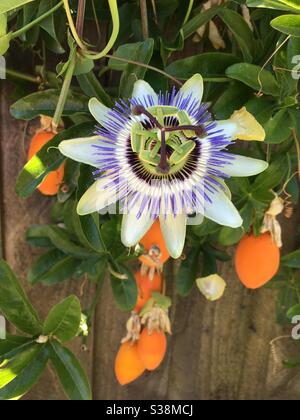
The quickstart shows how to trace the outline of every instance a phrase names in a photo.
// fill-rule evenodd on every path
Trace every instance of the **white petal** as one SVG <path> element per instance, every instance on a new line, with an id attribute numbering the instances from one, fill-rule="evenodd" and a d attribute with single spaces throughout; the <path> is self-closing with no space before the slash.
<path id="1" fill-rule="evenodd" d="M 243 221 L 239 213 L 231 201 L 226 195 L 223 191 L 219 190 L 220 191 L 214 193 L 209 196 L 212 200 L 212 204 L 207 201 L 205 203 L 205 216 L 210 219 L 221 225 L 228 226 L 234 228 L 240 227 L 242 225 Z"/>
<path id="2" fill-rule="evenodd" d="M 84 215 L 89 214 L 94 212 L 98 212 L 118 201 L 117 187 L 117 183 L 113 184 L 112 185 L 112 181 L 109 177 L 105 177 L 98 180 L 87 190 L 80 200 L 78 204 L 77 211 L 79 215 Z"/>
<path id="3" fill-rule="evenodd" d="M 221 171 L 230 176 L 243 177 L 256 175 L 262 172 L 268 168 L 268 163 L 262 160 L 251 158 L 239 155 L 234 155 L 234 159 L 228 164 L 224 165 L 224 167 L 220 168 Z"/>
<path id="4" fill-rule="evenodd" d="M 165 215 L 163 213 L 160 217 L 160 224 L 162 232 L 168 251 L 173 258 L 178 258 L 181 256 L 184 246 L 185 242 L 186 230 L 186 214 L 177 214 L 175 217 L 173 214 L 169 214 Z"/>
<path id="5" fill-rule="evenodd" d="M 90 112 L 93 116 L 102 126 L 106 127 L 107 124 L 111 118 L 109 117 L 109 113 L 111 109 L 102 104 L 99 100 L 95 98 L 91 98 L 89 102 L 89 108 Z"/>
<path id="6" fill-rule="evenodd" d="M 131 213 L 125 214 L 124 213 L 122 222 L 121 239 L 123 244 L 127 247 L 131 247 L 137 244 L 141 239 L 147 232 L 151 227 L 154 222 L 154 219 L 150 217 L 150 213 L 148 212 L 143 213 L 138 219 L 135 212 Z"/>
<path id="7" fill-rule="evenodd" d="M 194 99 L 200 103 L 202 100 L 204 87 L 203 83 L 203 79 L 201 75 L 200 74 L 196 74 L 188 80 L 186 81 L 177 94 L 175 98 L 175 102 L 178 97 L 180 97 L 183 99 L 187 98 L 187 97 L 191 96 L 191 103 L 192 103 Z"/>
<path id="8" fill-rule="evenodd" d="M 61 153 L 65 156 L 74 160 L 80 162 L 93 166 L 97 167 L 97 159 L 99 162 L 99 157 L 96 153 L 95 146 L 101 137 L 97 136 L 87 138 L 81 138 L 63 141 L 59 145 L 59 149 Z"/>
<path id="9" fill-rule="evenodd" d="M 199 213 L 198 214 L 192 215 L 187 217 L 187 225 L 201 225 L 203 223 L 204 219 L 204 215 Z"/>
<path id="10" fill-rule="evenodd" d="M 150 95 L 153 100 L 154 104 L 157 105 L 158 103 L 158 96 L 152 87 L 146 82 L 142 80 L 137 80 L 139 81 L 135 82 L 133 90 L 132 97 L 133 98 L 138 100 L 138 102 L 143 104 L 148 97 Z"/>
<path id="11" fill-rule="evenodd" d="M 210 301 L 215 301 L 221 298 L 224 294 L 227 285 L 223 278 L 222 278 L 217 274 L 213 274 L 208 276 L 196 279 L 196 283 L 201 293 Z"/>

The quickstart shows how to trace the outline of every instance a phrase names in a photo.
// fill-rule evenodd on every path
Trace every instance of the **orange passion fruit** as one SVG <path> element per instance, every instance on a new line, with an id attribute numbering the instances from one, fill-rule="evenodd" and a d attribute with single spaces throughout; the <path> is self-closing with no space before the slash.
<path id="1" fill-rule="evenodd" d="M 165 333 L 161 331 L 156 331 L 150 332 L 148 328 L 144 328 L 140 336 L 139 340 L 137 344 L 137 348 L 139 357 L 146 369 L 152 371 L 159 367 L 163 360 L 165 356 L 167 347 L 167 341 Z"/>
<path id="2" fill-rule="evenodd" d="M 57 194 L 64 177 L 64 164 L 62 164 L 57 170 L 50 172 L 44 180 L 39 186 L 38 188 L 41 193 L 48 196 L 53 196 Z M 28 160 L 30 160 L 35 154 L 39 152 L 41 148 L 51 140 L 55 135 L 55 133 L 46 131 L 42 131 L 35 134 L 31 141 L 31 142 L 28 154 Z"/>
<path id="3" fill-rule="evenodd" d="M 137 345 L 127 341 L 121 345 L 115 360 L 115 371 L 116 377 L 118 381 L 121 385 L 126 385 L 135 380 L 143 374 L 145 370 L 145 367 L 142 362 L 138 354 Z"/>
<path id="4" fill-rule="evenodd" d="M 162 233 L 160 226 L 159 220 L 157 219 L 152 226 L 145 236 L 141 239 L 140 244 L 143 245 L 145 251 L 143 255 L 139 257 L 140 261 L 147 266 L 153 268 L 160 267 L 164 263 L 170 258 Z"/>
<path id="5" fill-rule="evenodd" d="M 280 251 L 277 245 L 273 241 L 270 233 L 265 233 L 257 237 L 252 234 L 244 236 L 238 245 L 236 250 L 235 261 L 235 268 L 240 280 L 247 288 L 256 289 L 267 283 L 278 271 L 280 263 Z"/>

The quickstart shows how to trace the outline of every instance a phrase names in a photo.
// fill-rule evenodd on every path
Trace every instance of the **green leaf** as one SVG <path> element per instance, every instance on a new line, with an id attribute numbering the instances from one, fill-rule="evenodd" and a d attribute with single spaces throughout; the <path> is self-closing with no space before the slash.
<path id="1" fill-rule="evenodd" d="M 53 13 L 41 21 L 39 25 L 45 32 L 45 36 L 44 37 L 47 42 L 48 49 L 52 51 L 56 54 L 63 54 L 65 51 L 61 45 L 58 39 L 55 26 L 54 17 Z M 54 7 L 56 3 L 52 0 L 41 0 L 38 11 L 37 17 L 44 15 L 46 12 Z"/>
<path id="2" fill-rule="evenodd" d="M 111 278 L 111 285 L 114 297 L 117 305 L 121 311 L 128 312 L 134 308 L 136 304 L 138 294 L 137 285 L 133 274 L 131 271 L 124 267 L 117 266 L 116 268 L 120 274 L 126 274 L 128 277 L 128 279 L 123 280 L 114 276 L 112 273 Z"/>
<path id="3" fill-rule="evenodd" d="M 64 166 L 64 174 L 63 181 L 59 189 L 57 196 L 58 202 L 65 203 L 73 194 L 77 188 L 78 184 L 78 180 L 80 168 L 80 163 L 70 159 L 66 159 Z"/>
<path id="4" fill-rule="evenodd" d="M 300 357 L 296 358 L 295 358 L 291 360 L 285 361 L 283 361 L 283 367 L 287 368 L 288 369 L 293 369 L 299 366 L 300 364 Z"/>
<path id="5" fill-rule="evenodd" d="M 13 358 L 18 354 L 28 349 L 28 348 L 36 341 L 31 338 L 20 336 L 15 336 L 8 334 L 6 334 L 6 338 L 4 340 L 0 340 L 0 366 L 3 361 L 12 359 Z"/>
<path id="6" fill-rule="evenodd" d="M 110 107 L 113 105 L 110 96 L 106 93 L 104 89 L 93 72 L 91 70 L 91 72 L 77 76 L 78 84 L 79 82 L 80 87 L 85 95 L 86 95 L 90 98 L 95 97 L 106 106 Z"/>
<path id="7" fill-rule="evenodd" d="M 12 105 L 10 109 L 11 114 L 15 119 L 31 120 L 41 115 L 53 117 L 59 97 L 61 91 L 54 89 L 50 89 L 43 91 L 33 93 L 19 100 Z M 70 91 L 63 112 L 63 116 L 71 116 L 75 113 L 88 113 L 88 99 L 86 96 L 76 92 Z"/>
<path id="8" fill-rule="evenodd" d="M 70 350 L 63 347 L 56 341 L 51 341 L 49 346 L 50 350 L 50 358 L 55 368 L 61 383 L 66 394 L 70 400 L 92 400 L 92 395 L 91 390 L 87 376 L 78 361 Z"/>
<path id="9" fill-rule="evenodd" d="M 226 75 L 231 78 L 240 81 L 255 90 L 258 91 L 262 90 L 262 92 L 269 95 L 278 96 L 280 92 L 279 87 L 274 76 L 273 77 L 272 73 L 255 65 L 247 63 L 240 63 L 230 66 L 226 71 Z"/>
<path id="10" fill-rule="evenodd" d="M 285 176 L 287 171 L 287 162 L 286 155 L 277 159 L 271 163 L 267 170 L 262 173 L 263 174 L 258 175 L 254 182 L 252 186 L 252 191 L 257 193 L 261 192 L 268 191 L 278 186 Z"/>
<path id="11" fill-rule="evenodd" d="M 192 226 L 192 228 L 193 232 L 196 236 L 201 237 L 205 236 L 210 235 L 218 231 L 220 227 L 219 226 L 219 225 L 209 219 L 204 219 L 203 223 L 199 225 L 196 225 Z"/>
<path id="12" fill-rule="evenodd" d="M 79 299 L 74 295 L 65 299 L 52 308 L 47 317 L 44 324 L 43 330 L 43 334 L 47 336 L 51 334 L 56 337 L 63 342 L 68 341 L 74 338 L 78 333 L 81 317 L 81 307 Z"/>
<path id="13" fill-rule="evenodd" d="M 143 62 L 144 64 L 148 64 L 152 58 L 154 45 L 154 39 L 148 39 L 143 42 L 140 42 L 132 44 L 124 44 L 118 48 L 114 55 L 117 57 L 133 61 Z M 119 70 L 123 70 L 120 82 L 120 95 L 126 98 L 131 96 L 132 92 L 133 86 L 136 80 L 140 79 L 144 79 L 147 69 L 143 67 L 133 64 L 125 64 L 125 66 L 121 66 L 118 64 L 116 64 L 116 60 L 112 58 L 109 62 L 109 67 L 115 69 Z"/>
<path id="14" fill-rule="evenodd" d="M 8 33 L 7 35 L 7 15 L 5 14 L 0 14 L 0 55 L 4 55 L 7 51 L 9 49 L 11 37 L 11 33 Z"/>
<path id="15" fill-rule="evenodd" d="M 300 250 L 297 250 L 293 252 L 286 255 L 282 257 L 281 261 L 282 265 L 287 267 L 294 268 L 300 268 Z"/>
<path id="16" fill-rule="evenodd" d="M 213 6 L 208 10 L 205 11 L 201 10 L 196 16 L 191 19 L 184 25 L 182 29 L 183 31 L 184 39 L 186 39 L 194 33 L 197 29 L 206 24 L 212 19 L 213 19 L 221 8 L 217 6 Z"/>
<path id="17" fill-rule="evenodd" d="M 34 335 L 40 334 L 41 330 L 41 325 L 37 314 L 28 299 L 25 293 L 15 275 L 6 262 L 0 259 L 0 310 L 7 319 L 22 332 Z"/>
<path id="18" fill-rule="evenodd" d="M 116 261 L 125 251 L 127 255 L 126 249 L 121 241 L 121 216 L 111 216 L 111 219 L 105 222 L 101 226 L 101 235 L 106 249 L 110 251 L 110 252 Z"/>
<path id="19" fill-rule="evenodd" d="M 10 46 L 11 37 L 11 33 L 5 35 L 1 37 L 0 38 L 0 55 L 3 56 L 8 50 Z"/>
<path id="20" fill-rule="evenodd" d="M 50 249 L 48 252 L 40 256 L 32 265 L 27 275 L 27 279 L 30 284 L 34 285 L 42 279 L 45 274 L 47 275 L 48 271 L 52 269 L 52 267 L 62 260 L 66 255 L 60 251 L 56 249 Z"/>
<path id="21" fill-rule="evenodd" d="M 250 7 L 257 7 L 275 9 L 280 10 L 291 11 L 295 11 L 295 13 L 298 9 L 300 12 L 300 6 L 298 0 L 247 0 L 247 5 Z"/>
<path id="22" fill-rule="evenodd" d="M 49 238 L 53 245 L 58 249 L 64 253 L 71 256 L 79 258 L 85 258 L 94 257 L 98 255 L 91 251 L 90 251 L 74 242 L 69 233 L 66 229 L 60 227 L 55 225 L 45 225 L 40 228 L 40 234 L 44 236 Z"/>
<path id="23" fill-rule="evenodd" d="M 204 78 L 220 78 L 225 77 L 225 70 L 230 66 L 238 62 L 238 58 L 232 54 L 226 53 L 204 53 L 192 56 L 182 59 L 176 61 L 172 63 L 166 68 L 166 72 L 180 79 L 185 80 L 189 79 L 191 77 L 196 73 L 200 73 Z"/>
<path id="24" fill-rule="evenodd" d="M 33 225 L 27 230 L 26 235 L 26 241 L 31 245 L 35 247 L 48 248 L 53 248 L 53 245 L 49 238 L 43 236 L 45 231 L 43 225 Z"/>
<path id="25" fill-rule="evenodd" d="M 191 291 L 196 279 L 199 266 L 199 261 L 200 247 L 193 247 L 190 251 L 186 256 L 186 259 L 182 261 L 179 269 L 176 276 L 176 290 L 180 296 L 187 296 Z"/>
<path id="26" fill-rule="evenodd" d="M 248 112 L 250 112 L 257 120 L 260 124 L 265 124 L 271 118 L 273 113 L 277 106 L 277 105 L 271 96 L 262 96 L 260 97 L 254 97 L 245 103 L 245 106 Z"/>
<path id="27" fill-rule="evenodd" d="M 31 361 L 35 356 L 38 350 L 39 346 L 35 343 L 28 348 L 23 350 L 21 353 L 14 356 L 10 359 L 6 359 L 4 363 L 0 369 L 0 389 L 4 387 L 17 377 L 17 376 Z"/>
<path id="28" fill-rule="evenodd" d="M 216 257 L 212 250 L 209 248 L 204 248 L 203 251 L 203 264 L 201 277 L 205 277 L 210 275 L 215 274 L 218 272 L 217 268 L 217 264 Z"/>
<path id="29" fill-rule="evenodd" d="M 218 238 L 218 241 L 221 245 L 226 246 L 231 246 L 239 242 L 243 236 L 244 235 L 244 231 L 242 227 L 238 228 L 231 228 L 225 226 L 221 228 Z"/>
<path id="30" fill-rule="evenodd" d="M 245 104 L 252 94 L 251 90 L 241 83 L 237 82 L 232 82 L 228 87 L 227 85 L 225 90 L 217 100 L 214 104 L 212 109 L 216 119 L 228 119 L 232 115 L 234 111 L 242 108 Z"/>
<path id="31" fill-rule="evenodd" d="M 298 80 L 294 76 L 294 74 L 297 70 L 297 66 L 294 66 L 298 63 L 297 59 L 300 46 L 300 38 L 291 38 L 288 42 L 286 47 L 280 48 L 277 52 L 274 58 L 273 64 L 273 68 L 276 69 L 275 75 L 278 82 L 280 86 L 281 96 L 284 100 L 284 104 L 288 104 L 289 100 L 292 104 L 296 104 L 297 100 L 296 96 L 297 94 L 297 90 Z M 278 45 L 285 41 L 285 36 L 281 35 L 280 39 L 278 41 Z"/>
<path id="32" fill-rule="evenodd" d="M 285 34 L 290 35 L 296 37 L 300 37 L 300 16 L 298 15 L 284 15 L 276 18 L 271 21 L 271 26 L 275 29 Z"/>
<path id="33" fill-rule="evenodd" d="M 0 15 L 0 37 L 4 36 L 5 34 L 6 36 L 7 30 L 7 14 L 4 14 Z"/>
<path id="34" fill-rule="evenodd" d="M 287 313 L 290 308 L 298 304 L 299 300 L 297 292 L 297 289 L 293 283 L 287 278 L 285 281 L 285 287 L 281 288 L 279 291 L 278 297 L 276 305 L 276 312 L 277 322 L 280 324 L 291 324 L 287 317 Z"/>
<path id="35" fill-rule="evenodd" d="M 74 71 L 74 76 L 78 76 L 86 74 L 92 72 L 92 71 L 94 68 L 94 60 L 85 58 L 79 54 L 77 54 L 75 70 Z"/>
<path id="36" fill-rule="evenodd" d="M 253 34 L 251 30 L 242 16 L 238 13 L 228 8 L 221 8 L 218 12 L 218 16 L 221 18 L 228 28 L 233 34 L 242 52 L 245 61 L 251 62 L 253 57 L 255 41 Z"/>
<path id="37" fill-rule="evenodd" d="M 21 371 L 16 377 L 5 386 L 0 389 L 0 400 L 7 400 L 19 397 L 23 395 L 31 389 L 33 385 L 37 382 L 44 370 L 48 361 L 49 353 L 47 347 L 41 344 L 38 349 L 34 354 L 33 357 L 25 367 Z M 16 356 L 17 358 L 20 356 Z"/>
<path id="38" fill-rule="evenodd" d="M 45 178 L 48 173 L 56 169 L 61 165 L 65 158 L 61 154 L 57 148 L 61 141 L 72 138 L 89 136 L 93 131 L 94 125 L 91 123 L 84 123 L 65 130 L 58 134 L 44 146 L 42 148 L 24 167 L 17 179 L 16 187 L 16 191 L 19 196 L 23 198 L 29 197 Z"/>
<path id="39" fill-rule="evenodd" d="M 75 272 L 81 263 L 81 260 L 70 256 L 67 256 L 62 252 L 57 249 L 51 249 L 46 253 L 42 255 L 34 262 L 29 271 L 27 277 L 28 282 L 32 285 L 34 285 L 39 282 L 41 282 L 48 285 L 60 283 L 65 280 L 69 279 Z"/>
<path id="40" fill-rule="evenodd" d="M 33 1 L 35 0 L 1 0 L 0 10 L 0 14 L 5 13 L 12 10 L 20 7 L 24 5 Z"/>
<path id="41" fill-rule="evenodd" d="M 300 314 L 300 304 L 296 304 L 298 305 L 295 305 L 288 310 L 287 314 L 287 318 L 291 320 L 296 316 L 299 316 Z"/>
<path id="42" fill-rule="evenodd" d="M 276 113 L 264 126 L 266 134 L 266 143 L 277 144 L 281 143 L 287 139 L 291 134 L 291 123 L 289 115 L 285 109 L 282 109 Z"/>

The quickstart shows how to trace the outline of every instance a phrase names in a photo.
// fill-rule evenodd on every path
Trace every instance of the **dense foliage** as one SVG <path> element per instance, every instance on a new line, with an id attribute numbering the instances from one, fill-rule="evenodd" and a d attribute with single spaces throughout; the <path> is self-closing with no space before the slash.
<path id="1" fill-rule="evenodd" d="M 52 309 L 43 324 L 38 317 L 10 268 L 2 261 L 0 265 L 0 310 L 23 336 L 10 336 L 0 344 L 0 399 L 17 398 L 25 394 L 38 379 L 49 360 L 53 364 L 69 399 L 91 399 L 91 393 L 87 378 L 75 357 L 63 344 L 78 335 L 85 336 L 93 320 L 93 314 L 105 275 L 109 272 L 111 285 L 116 303 L 121 310 L 130 312 L 137 302 L 137 287 L 131 266 L 142 251 L 138 248 L 129 250 L 122 245 L 120 238 L 120 216 L 104 214 L 79 216 L 76 211 L 77 202 L 93 181 L 92 167 L 66 159 L 59 153 L 58 146 L 62 140 L 92 135 L 96 123 L 88 111 L 88 99 L 95 97 L 110 107 L 118 97 L 130 98 L 135 80 L 146 79 L 157 92 L 180 84 L 196 73 L 201 73 L 205 83 L 205 99 L 216 119 L 225 119 L 244 105 L 267 131 L 265 143 L 237 143 L 232 147 L 237 154 L 247 151 L 247 155 L 269 161 L 269 168 L 257 177 L 229 179 L 229 186 L 235 203 L 244 221 L 243 227 L 235 229 L 221 226 L 209 220 L 188 229 L 185 257 L 176 277 L 176 291 L 184 297 L 190 293 L 198 276 L 207 276 L 218 272 L 218 262 L 231 262 L 225 247 L 237 244 L 247 232 L 260 233 L 265 213 L 276 194 L 285 201 L 285 214 L 288 218 L 299 199 L 300 142 L 300 113 L 298 99 L 298 83 L 300 75 L 300 2 L 296 0 L 199 1 L 155 0 L 146 2 L 135 0 L 92 0 L 87 2 L 84 16 L 79 6 L 85 3 L 81 1 L 35 0 L 5 0 L 0 3 L 0 52 L 7 58 L 7 75 L 14 86 L 11 114 L 17 119 L 31 121 L 42 115 L 53 118 L 51 127 L 56 130 L 63 118 L 64 127 L 27 162 L 17 179 L 16 193 L 25 199 L 35 191 L 50 172 L 65 164 L 64 180 L 53 203 L 51 224 L 29 227 L 26 239 L 31 245 L 45 250 L 30 269 L 27 278 L 32 287 L 39 282 L 52 287 L 68 279 L 86 277 L 97 286 L 92 307 L 81 309 L 79 300 L 71 295 Z M 278 288 L 277 320 L 287 324 L 292 316 L 300 313 L 299 295 L 300 291 L 300 248 L 282 257 L 280 271 L 268 286 Z M 34 63 L 33 67 L 20 71 L 20 61 Z M 78 21 L 75 30 L 72 17 Z"/>

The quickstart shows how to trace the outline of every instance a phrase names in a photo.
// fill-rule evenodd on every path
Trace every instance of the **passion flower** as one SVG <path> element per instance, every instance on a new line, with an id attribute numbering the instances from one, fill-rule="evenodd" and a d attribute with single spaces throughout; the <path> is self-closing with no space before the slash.
<path id="1" fill-rule="evenodd" d="M 135 83 L 132 99 L 126 102 L 122 99 L 116 103 L 114 109 L 109 109 L 94 98 L 89 103 L 90 112 L 101 125 L 93 137 L 63 141 L 59 147 L 62 154 L 75 160 L 94 166 L 96 181 L 83 196 L 78 205 L 78 213 L 82 215 L 103 210 L 118 201 L 123 214 L 122 239 L 124 245 L 130 247 L 136 245 L 158 218 L 168 251 L 173 258 L 178 258 L 181 254 L 184 246 L 187 223 L 201 223 L 204 216 L 220 224 L 234 228 L 242 225 L 242 219 L 229 197 L 224 180 L 232 176 L 249 176 L 258 174 L 267 168 L 267 162 L 229 153 L 226 149 L 234 139 L 264 141 L 265 131 L 250 113 L 244 108 L 235 112 L 229 120 L 215 122 L 207 110 L 207 105 L 202 103 L 203 89 L 203 80 L 200 74 L 196 74 L 184 84 L 177 93 L 174 87 L 171 93 L 157 94 L 147 82 L 140 80 Z"/>

